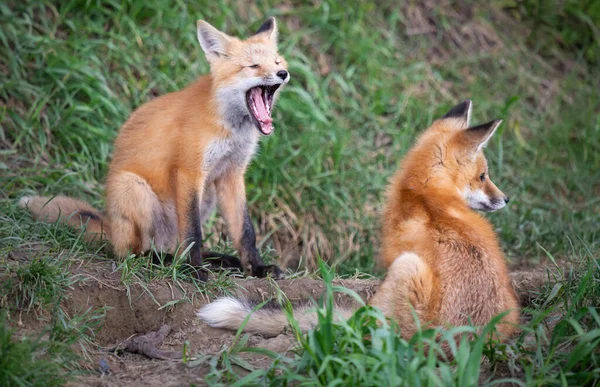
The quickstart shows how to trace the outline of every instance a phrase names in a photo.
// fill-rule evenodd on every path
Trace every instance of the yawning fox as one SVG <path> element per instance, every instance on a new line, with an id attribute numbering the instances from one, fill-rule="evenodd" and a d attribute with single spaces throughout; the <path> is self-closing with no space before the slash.
<path id="1" fill-rule="evenodd" d="M 61 196 L 51 199 L 43 197 L 23 197 L 20 204 L 28 207 L 36 218 L 53 222 L 61 216 L 71 225 L 77 227 L 87 223 L 85 239 L 107 238 L 118 256 L 144 253 L 151 249 L 151 243 L 164 252 L 174 252 L 180 242 L 195 243 L 190 251 L 192 265 L 199 265 L 202 260 L 202 222 L 218 202 L 234 244 L 241 256 L 244 268 L 248 274 L 263 277 L 269 272 L 280 278 L 282 272 L 278 267 L 264 265 L 256 247 L 255 232 L 247 210 L 244 177 L 245 171 L 256 150 L 260 136 L 273 133 L 272 109 L 281 89 L 290 79 L 286 61 L 277 51 L 277 26 L 274 18 L 268 18 L 254 36 L 244 40 L 229 36 L 204 21 L 197 21 L 197 37 L 211 68 L 209 75 L 203 76 L 183 90 L 165 95 L 148 102 L 137 109 L 123 125 L 114 145 L 114 153 L 106 184 L 106 214 L 102 214 L 84 202 Z"/>

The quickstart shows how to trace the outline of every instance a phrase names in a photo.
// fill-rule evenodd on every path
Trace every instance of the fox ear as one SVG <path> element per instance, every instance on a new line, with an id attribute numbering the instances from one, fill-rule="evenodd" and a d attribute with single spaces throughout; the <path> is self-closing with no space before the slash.
<path id="1" fill-rule="evenodd" d="M 257 31 L 255 35 L 264 34 L 270 39 L 273 44 L 277 44 L 278 31 L 276 22 L 274 17 L 269 17 L 261 26 Z"/>
<path id="2" fill-rule="evenodd" d="M 466 129 L 463 133 L 466 137 L 468 141 L 469 150 L 473 156 L 474 155 L 485 147 L 490 139 L 496 131 L 502 122 L 502 120 L 496 120 L 480 125 Z"/>
<path id="3" fill-rule="evenodd" d="M 208 61 L 211 62 L 216 59 L 227 54 L 227 48 L 230 41 L 230 37 L 217 29 L 205 21 L 201 20 L 197 20 L 197 38 L 205 54 Z"/>
<path id="4" fill-rule="evenodd" d="M 472 101 L 469 99 L 467 99 L 455 106 L 447 113 L 441 119 L 455 119 L 461 121 L 461 124 L 463 128 L 468 127 L 470 123 L 471 114 L 472 108 Z"/>

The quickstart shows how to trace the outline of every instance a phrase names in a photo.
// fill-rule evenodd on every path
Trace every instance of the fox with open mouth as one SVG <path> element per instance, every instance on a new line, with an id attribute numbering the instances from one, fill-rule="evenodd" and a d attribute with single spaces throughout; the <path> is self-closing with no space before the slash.
<path id="1" fill-rule="evenodd" d="M 21 198 L 21 205 L 27 207 L 36 218 L 53 222 L 60 218 L 76 228 L 86 224 L 85 239 L 103 238 L 109 240 L 117 256 L 124 257 L 131 253 L 142 254 L 153 248 L 168 253 L 185 250 L 189 246 L 191 265 L 200 266 L 207 253 L 202 251 L 202 224 L 218 203 L 234 244 L 242 260 L 221 256 L 219 264 L 244 269 L 247 274 L 262 277 L 268 274 L 280 279 L 284 274 L 277 266 L 264 264 L 257 249 L 255 232 L 247 210 L 244 174 L 262 135 L 269 135 L 274 131 L 272 115 L 273 106 L 281 89 L 290 79 L 286 62 L 277 49 L 277 25 L 274 18 L 268 18 L 255 34 L 244 40 L 229 36 L 202 20 L 197 22 L 197 38 L 210 65 L 210 74 L 201 77 L 185 89 L 156 98 L 139 107 L 123 125 L 114 145 L 114 156 L 110 166 L 106 186 L 106 212 L 102 213 L 84 202 L 62 196 L 48 198 L 36 196 Z M 200 278 L 206 279 L 206 272 L 199 271 Z"/>
<path id="2" fill-rule="evenodd" d="M 275 19 L 270 17 L 253 37 L 243 41 L 229 37 L 203 21 L 198 21 L 198 38 L 208 60 L 211 64 L 211 74 L 214 84 L 213 89 L 217 103 L 225 120 L 229 121 L 234 126 L 244 126 L 249 121 L 264 135 L 270 135 L 273 130 L 272 109 L 281 87 L 289 81 L 290 76 L 287 70 L 287 64 L 283 57 L 277 53 L 277 31 Z"/>

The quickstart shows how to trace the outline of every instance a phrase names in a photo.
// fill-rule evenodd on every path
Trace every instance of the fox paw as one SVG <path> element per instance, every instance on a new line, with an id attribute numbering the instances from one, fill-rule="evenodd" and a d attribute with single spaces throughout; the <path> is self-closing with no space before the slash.
<path id="1" fill-rule="evenodd" d="M 285 275 L 283 271 L 276 265 L 257 265 L 252 267 L 252 276 L 259 277 L 257 278 L 262 278 L 266 277 L 270 274 L 273 278 L 277 280 L 284 279 Z"/>
<path id="2" fill-rule="evenodd" d="M 202 268 L 192 267 L 191 268 L 191 273 L 193 277 L 202 282 L 207 282 L 208 278 L 208 272 Z"/>
<path id="3" fill-rule="evenodd" d="M 206 251 L 202 253 L 203 258 L 203 262 L 209 262 L 213 268 L 223 268 L 238 269 L 242 270 L 243 268 L 241 261 L 236 257 L 225 254 L 218 253 L 214 252 Z"/>

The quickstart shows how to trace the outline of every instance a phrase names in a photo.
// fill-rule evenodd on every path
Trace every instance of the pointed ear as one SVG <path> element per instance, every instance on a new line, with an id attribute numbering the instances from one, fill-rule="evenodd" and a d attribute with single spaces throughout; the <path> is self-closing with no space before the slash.
<path id="1" fill-rule="evenodd" d="M 473 127 L 467 129 L 463 132 L 467 139 L 469 144 L 470 151 L 474 155 L 485 147 L 490 139 L 496 131 L 502 122 L 502 120 L 496 120 L 480 125 Z"/>
<path id="2" fill-rule="evenodd" d="M 463 127 L 468 127 L 470 123 L 471 114 L 472 108 L 472 101 L 469 99 L 467 99 L 462 102 L 454 107 L 447 113 L 441 119 L 448 119 L 450 118 L 460 120 L 458 121 L 463 121 L 464 125 Z"/>
<path id="3" fill-rule="evenodd" d="M 264 34 L 272 43 L 276 45 L 277 43 L 278 31 L 276 22 L 274 17 L 269 17 L 261 26 L 257 31 L 255 35 Z"/>
<path id="4" fill-rule="evenodd" d="M 218 58 L 227 54 L 227 48 L 230 41 L 230 37 L 203 20 L 197 20 L 197 38 L 205 54 L 208 61 L 211 62 Z"/>

